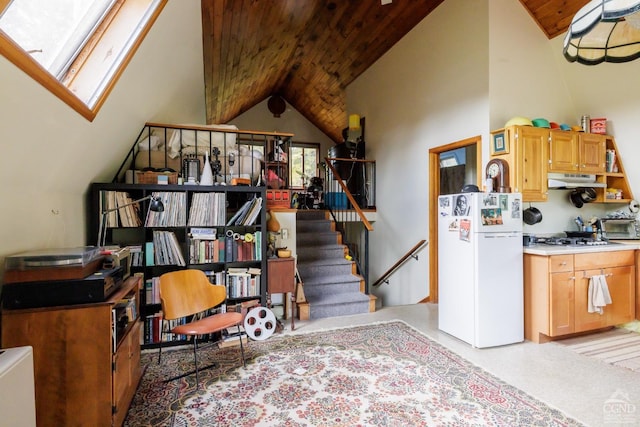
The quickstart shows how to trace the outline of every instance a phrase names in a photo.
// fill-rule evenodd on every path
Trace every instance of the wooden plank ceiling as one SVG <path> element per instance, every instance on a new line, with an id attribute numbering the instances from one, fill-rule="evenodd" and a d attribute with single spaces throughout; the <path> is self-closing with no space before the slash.
<path id="1" fill-rule="evenodd" d="M 342 142 L 342 130 L 347 123 L 345 88 L 444 0 L 394 0 L 389 5 L 380 0 L 202 0 L 203 48 L 207 124 L 226 123 L 273 95 L 279 95 L 314 125 L 336 142 Z M 549 39 L 565 32 L 575 14 L 589 0 L 519 0 Z"/>

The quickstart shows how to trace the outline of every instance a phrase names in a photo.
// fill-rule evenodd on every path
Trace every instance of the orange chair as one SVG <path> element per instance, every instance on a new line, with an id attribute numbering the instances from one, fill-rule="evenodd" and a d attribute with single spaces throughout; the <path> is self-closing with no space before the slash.
<path id="1" fill-rule="evenodd" d="M 165 322 L 186 317 L 192 319 L 187 323 L 173 327 L 169 332 L 182 335 L 190 336 L 193 341 L 193 348 L 196 378 L 196 389 L 199 385 L 197 351 L 197 336 L 213 334 L 234 326 L 238 326 L 238 332 L 241 332 L 240 326 L 243 322 L 243 314 L 236 312 L 230 312 L 207 315 L 207 311 L 223 303 L 226 299 L 226 290 L 224 286 L 211 284 L 202 270 L 187 269 L 166 273 L 160 276 L 160 295 L 162 310 L 162 331 L 164 331 Z M 246 368 L 242 339 L 240 339 L 240 349 L 243 364 Z M 159 345 L 159 357 L 158 362 L 160 363 L 162 347 L 162 333 Z"/>

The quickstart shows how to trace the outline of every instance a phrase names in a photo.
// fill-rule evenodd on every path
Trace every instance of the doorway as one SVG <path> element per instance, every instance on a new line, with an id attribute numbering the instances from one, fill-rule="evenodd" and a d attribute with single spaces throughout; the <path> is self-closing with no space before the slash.
<path id="1" fill-rule="evenodd" d="M 438 303 L 438 205 L 436 201 L 440 195 L 458 193 L 464 184 L 475 184 L 481 187 L 482 177 L 482 140 L 481 135 L 430 149 L 429 153 L 429 266 L 429 296 L 424 302 Z"/>

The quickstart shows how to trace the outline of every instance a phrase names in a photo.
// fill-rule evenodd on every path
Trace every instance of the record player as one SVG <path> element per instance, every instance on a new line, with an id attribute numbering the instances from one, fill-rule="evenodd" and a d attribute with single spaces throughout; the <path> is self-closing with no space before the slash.
<path id="1" fill-rule="evenodd" d="M 12 283 L 51 280 L 82 279 L 102 268 L 103 257 L 99 248 L 92 246 L 85 247 L 55 248 L 32 250 L 5 257 L 5 266 L 4 283 Z"/>
<path id="2" fill-rule="evenodd" d="M 5 266 L 4 283 L 2 287 L 2 307 L 6 309 L 18 309 L 101 302 L 107 300 L 113 292 L 121 286 L 125 270 L 121 265 L 104 265 L 105 258 L 99 248 L 91 246 L 85 247 L 33 250 L 5 257 Z"/>

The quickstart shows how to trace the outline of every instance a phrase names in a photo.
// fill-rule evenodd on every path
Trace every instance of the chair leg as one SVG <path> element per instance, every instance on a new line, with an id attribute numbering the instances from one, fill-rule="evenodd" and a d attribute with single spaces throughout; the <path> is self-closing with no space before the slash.
<path id="1" fill-rule="evenodd" d="M 161 323 L 161 330 L 159 340 L 159 350 L 158 363 L 159 365 L 161 361 L 162 347 L 162 340 L 164 324 L 164 319 L 162 319 L 160 323 Z"/>
<path id="2" fill-rule="evenodd" d="M 200 388 L 199 387 L 198 363 L 197 358 L 197 338 L 194 334 L 193 339 L 193 344 L 194 362 L 195 366 L 196 382 L 196 389 Z"/>
<path id="3" fill-rule="evenodd" d="M 240 342 L 241 356 L 243 364 L 243 367 L 247 368 L 246 367 L 246 361 L 244 355 L 244 350 L 242 340 L 242 333 L 240 327 L 240 325 L 238 325 L 238 331 L 240 335 Z"/>

